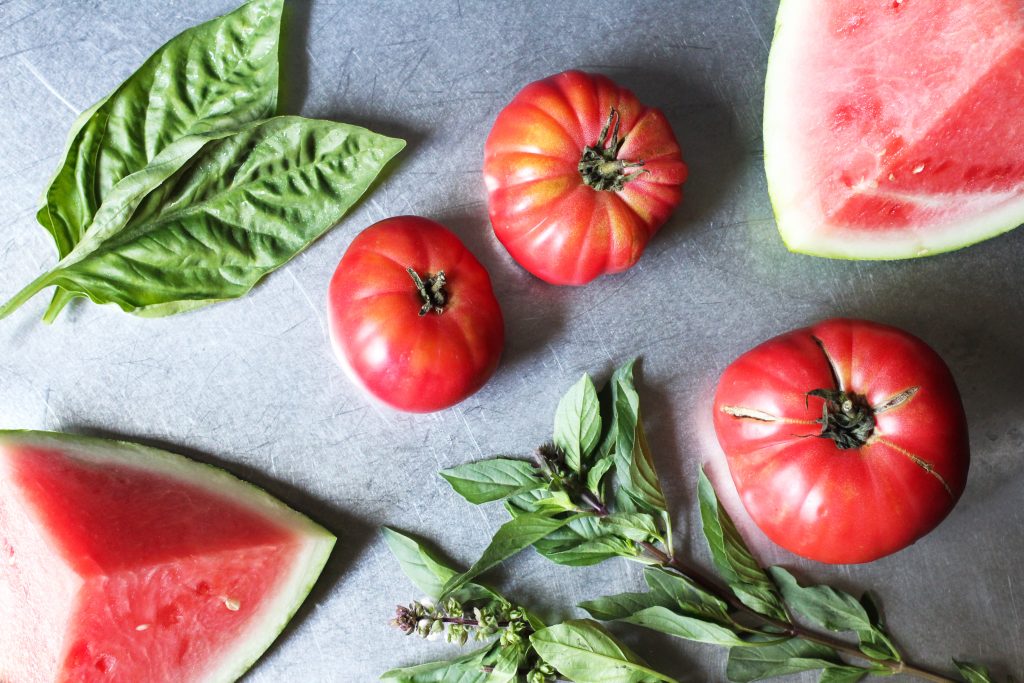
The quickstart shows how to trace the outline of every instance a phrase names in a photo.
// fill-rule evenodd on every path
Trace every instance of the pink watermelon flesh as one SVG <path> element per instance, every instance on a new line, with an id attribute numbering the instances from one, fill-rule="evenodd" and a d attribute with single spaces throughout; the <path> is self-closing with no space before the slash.
<path id="1" fill-rule="evenodd" d="M 1024 68 L 1024 4 L 1019 0 L 862 0 L 854 1 L 782 0 L 766 84 L 764 143 L 769 186 L 780 230 L 791 249 L 820 255 L 857 258 L 906 258 L 957 248 L 1011 229 L 1024 220 Z"/>
<path id="2" fill-rule="evenodd" d="M 53 439 L 8 442 L 0 436 L 0 621 L 5 624 L 0 639 L 0 681 L 31 683 L 38 681 L 232 681 L 268 646 L 305 595 L 326 559 L 333 537 L 265 495 L 222 472 L 162 452 L 155 468 L 142 458 L 105 458 L 103 445 L 86 453 Z"/>

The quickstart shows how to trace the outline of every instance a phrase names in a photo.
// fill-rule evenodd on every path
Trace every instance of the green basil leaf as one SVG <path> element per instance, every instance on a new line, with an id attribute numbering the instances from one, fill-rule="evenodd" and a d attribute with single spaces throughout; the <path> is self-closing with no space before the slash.
<path id="1" fill-rule="evenodd" d="M 541 539 L 572 521 L 576 517 L 556 518 L 544 513 L 532 513 L 515 517 L 500 527 L 478 561 L 467 571 L 449 579 L 442 589 L 442 598 L 452 594 L 474 578 L 492 568 Z"/>
<path id="2" fill-rule="evenodd" d="M 515 645 L 499 648 L 493 661 L 487 683 L 511 683 L 517 679 L 517 675 L 521 664 L 525 663 L 527 652 L 525 647 Z"/>
<path id="3" fill-rule="evenodd" d="M 578 605 L 596 619 L 607 621 L 621 620 L 645 609 L 659 605 L 669 607 L 672 603 L 652 592 L 645 593 L 623 593 L 615 595 L 603 596 L 594 600 L 582 602 Z"/>
<path id="4" fill-rule="evenodd" d="M 891 659 L 897 661 L 901 661 L 901 655 L 891 638 L 883 621 L 879 608 L 870 592 L 865 592 L 861 597 L 860 603 L 868 617 L 872 628 L 857 631 L 861 651 L 870 657 L 877 659 Z"/>
<path id="5" fill-rule="evenodd" d="M 835 651 L 831 648 L 795 638 L 783 642 L 756 647 L 735 647 L 730 649 L 726 672 L 729 680 L 737 683 L 741 683 L 817 669 L 825 669 L 843 664 Z"/>
<path id="6" fill-rule="evenodd" d="M 553 439 L 555 444 L 565 455 L 567 464 L 573 472 L 581 472 L 586 458 L 592 453 L 598 442 L 601 432 L 601 422 L 600 411 L 596 388 L 588 375 L 585 375 L 562 397 L 555 412 Z"/>
<path id="7" fill-rule="evenodd" d="M 614 465 L 614 459 L 609 455 L 604 455 L 598 457 L 587 471 L 586 480 L 587 489 L 602 498 L 602 482 L 605 476 L 611 469 Z"/>
<path id="8" fill-rule="evenodd" d="M 674 605 L 691 615 L 711 618 L 727 624 L 730 620 L 728 604 L 685 577 L 658 567 L 645 568 L 644 577 L 651 590 L 659 599 L 659 604 Z"/>
<path id="9" fill-rule="evenodd" d="M 636 360 L 634 359 L 624 364 L 615 371 L 609 382 L 612 402 L 612 412 L 613 428 L 609 433 L 609 437 L 615 442 L 609 445 L 609 449 L 627 459 L 633 453 L 635 436 L 639 412 L 639 396 L 634 386 L 633 372 Z"/>
<path id="10" fill-rule="evenodd" d="M 495 458 L 461 465 L 440 471 L 440 475 L 451 485 L 453 489 L 469 502 L 479 504 L 502 499 L 529 491 L 545 487 L 546 483 L 536 473 L 535 467 L 527 461 L 504 458 Z"/>
<path id="11" fill-rule="evenodd" d="M 716 568 L 738 598 L 746 605 L 760 614 L 788 622 L 789 620 L 776 587 L 750 552 L 727 512 L 721 506 L 710 480 L 701 468 L 699 475 L 698 493 L 703 529 Z"/>
<path id="12" fill-rule="evenodd" d="M 621 463 L 617 470 L 619 485 L 641 508 L 649 511 L 667 515 L 667 504 L 653 461 L 644 431 L 642 421 L 638 416 L 633 443 L 633 449 L 626 461 L 618 461 Z"/>
<path id="13" fill-rule="evenodd" d="M 988 669 L 984 666 L 964 661 L 954 659 L 953 662 L 961 675 L 967 683 L 995 683 Z"/>
<path id="14" fill-rule="evenodd" d="M 641 610 L 619 620 L 670 635 L 692 641 L 725 646 L 745 646 L 749 644 L 729 625 L 721 620 L 714 620 L 704 617 L 679 613 L 663 606 L 654 606 Z"/>
<path id="15" fill-rule="evenodd" d="M 899 660 L 899 655 L 888 636 L 858 600 L 849 594 L 825 585 L 802 587 L 788 571 L 778 566 L 769 568 L 769 572 L 780 590 L 785 601 L 790 607 L 816 624 L 833 631 L 852 631 L 857 633 L 861 641 L 861 650 L 874 658 Z"/>
<path id="16" fill-rule="evenodd" d="M 819 679 L 819 683 L 856 683 L 868 675 L 870 671 L 862 668 L 850 666 L 831 666 L 823 670 Z"/>
<path id="17" fill-rule="evenodd" d="M 595 516 L 587 516 L 578 518 L 535 543 L 534 547 L 541 555 L 555 563 L 568 566 L 588 566 L 616 557 L 635 557 L 639 552 L 633 542 L 619 535 L 617 531 L 604 525 L 602 519 Z"/>
<path id="18" fill-rule="evenodd" d="M 146 167 L 167 145 L 183 137 L 236 127 L 272 116 L 277 106 L 279 37 L 283 0 L 253 0 L 231 13 L 187 30 L 158 49 L 137 71 L 78 122 L 63 161 L 48 190 L 40 221 L 53 236 L 61 258 L 69 254 L 80 240 L 109 192 L 121 179 Z"/>
<path id="19" fill-rule="evenodd" d="M 600 519 L 600 524 L 614 533 L 635 542 L 645 542 L 659 539 L 659 531 L 653 517 L 646 513 L 635 513 L 615 512 Z"/>
<path id="20" fill-rule="evenodd" d="M 561 674 L 576 683 L 648 683 L 658 681 L 675 683 L 675 680 L 653 670 L 638 656 L 621 643 L 596 622 L 589 620 L 571 620 L 534 633 L 530 639 L 538 655 Z"/>
<path id="21" fill-rule="evenodd" d="M 483 668 L 488 665 L 492 654 L 497 648 L 497 642 L 479 650 L 451 660 L 434 662 L 415 666 L 391 670 L 381 675 L 381 680 L 395 681 L 401 683 L 489 683 L 489 673 Z"/>
<path id="22" fill-rule="evenodd" d="M 458 574 L 456 570 L 446 564 L 432 551 L 411 537 L 388 527 L 382 527 L 381 532 L 392 553 L 398 561 L 403 572 L 418 589 L 431 598 L 439 598 L 445 583 Z M 453 596 L 464 602 L 476 600 L 490 600 L 503 601 L 502 597 L 487 588 L 474 584 L 466 584 Z"/>
<path id="23" fill-rule="evenodd" d="M 871 629 L 872 625 L 867 614 L 861 604 L 852 595 L 825 585 L 802 587 L 788 571 L 781 567 L 773 566 L 768 570 L 782 594 L 785 601 L 790 607 L 816 624 L 833 631 L 858 631 Z"/>
<path id="24" fill-rule="evenodd" d="M 243 295 L 265 275 L 285 263 L 340 219 L 405 143 L 345 124 L 292 117 L 279 117 L 251 125 L 228 137 L 207 142 L 189 163 L 143 201 L 127 223 L 120 227 L 115 220 L 91 230 L 67 257 L 0 308 L 1 318 L 47 285 L 57 285 L 88 296 L 97 303 L 112 303 L 142 315 L 167 315 Z"/>

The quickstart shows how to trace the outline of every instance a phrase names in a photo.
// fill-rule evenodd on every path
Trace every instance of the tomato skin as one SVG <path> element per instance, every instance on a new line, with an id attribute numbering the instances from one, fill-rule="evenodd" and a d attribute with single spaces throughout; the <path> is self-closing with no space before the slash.
<path id="1" fill-rule="evenodd" d="M 969 448 L 966 418 L 953 377 L 942 359 L 922 341 L 897 328 L 862 320 L 832 319 L 770 339 L 735 360 L 721 376 L 714 402 L 714 424 L 740 498 L 756 524 L 773 542 L 805 558 L 836 564 L 868 562 L 900 550 L 932 530 L 949 513 L 963 492 L 969 467 Z M 831 438 L 820 436 L 824 399 L 806 392 L 835 387 L 829 357 L 843 388 L 864 397 L 876 409 L 910 387 L 918 390 L 899 405 L 874 414 L 875 425 L 870 437 L 860 447 L 840 449 Z"/>
<path id="2" fill-rule="evenodd" d="M 504 342 L 503 317 L 486 270 L 453 233 L 438 223 L 417 216 L 401 216 L 380 221 L 361 232 L 346 250 L 329 285 L 327 310 L 332 343 L 338 360 L 354 380 L 378 400 L 402 411 L 431 412 L 455 405 L 481 388 L 496 370 Z M 411 266 L 422 278 L 445 271 L 447 302 L 441 315 L 431 310 L 420 316 L 423 300 L 408 270 Z"/>
<path id="3" fill-rule="evenodd" d="M 496 236 L 518 263 L 536 276 L 552 284 L 583 285 L 601 274 L 623 271 L 636 263 L 648 242 L 680 202 L 687 169 L 671 127 L 661 111 L 641 104 L 633 93 L 601 75 L 569 71 L 526 85 L 500 113 L 485 144 L 484 171 L 490 217 Z M 597 190 L 585 184 L 578 168 L 585 148 L 596 144 L 613 108 L 618 113 L 623 144 L 617 158 L 630 161 L 643 161 L 642 167 L 628 169 L 636 175 L 619 190 Z"/>

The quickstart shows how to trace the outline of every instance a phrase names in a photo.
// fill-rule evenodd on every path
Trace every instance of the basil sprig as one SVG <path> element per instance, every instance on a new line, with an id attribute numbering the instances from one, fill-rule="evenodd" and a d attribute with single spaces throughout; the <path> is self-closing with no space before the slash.
<path id="1" fill-rule="evenodd" d="M 253 0 L 233 12 L 187 30 L 163 45 L 124 83 L 80 116 L 73 126 L 62 161 L 51 182 L 36 218 L 54 239 L 60 261 L 0 307 L 1 319 L 47 286 L 57 290 L 44 318 L 51 322 L 71 299 L 82 296 L 145 316 L 169 315 L 245 294 L 262 277 L 287 262 L 338 221 L 366 191 L 388 161 L 404 147 L 404 142 L 345 124 L 292 117 L 274 117 L 278 100 L 280 28 L 283 0 Z"/>
<path id="2" fill-rule="evenodd" d="M 440 472 L 456 491 L 474 505 L 501 500 L 513 519 L 502 526 L 471 571 L 445 577 L 438 597 L 456 595 L 486 570 L 529 545 L 554 562 L 567 565 L 591 565 L 619 556 L 643 564 L 648 591 L 605 596 L 580 604 L 596 620 L 626 622 L 683 639 L 729 647 L 726 675 L 730 681 L 746 682 L 805 671 L 820 671 L 821 682 L 848 683 L 870 676 L 904 675 L 930 681 L 989 683 L 995 681 L 984 666 L 954 660 L 960 679 L 907 663 L 882 621 L 879 608 L 869 593 L 859 598 L 827 585 L 803 585 L 783 567 L 763 568 L 747 546 L 703 471 L 699 471 L 698 496 L 702 532 L 710 551 L 714 575 L 675 553 L 666 501 L 642 425 L 640 404 L 631 362 L 616 370 L 601 392 L 586 375 L 558 402 L 552 443 L 539 448 L 531 460 L 500 458 L 469 463 Z M 603 635 L 568 623 L 547 629 L 571 638 L 571 649 L 564 643 L 560 655 L 592 651 L 586 658 L 607 650 Z M 600 681 L 662 680 L 642 666 L 643 671 L 628 666 Z M 574 669 L 534 642 L 536 652 L 574 681 Z"/>

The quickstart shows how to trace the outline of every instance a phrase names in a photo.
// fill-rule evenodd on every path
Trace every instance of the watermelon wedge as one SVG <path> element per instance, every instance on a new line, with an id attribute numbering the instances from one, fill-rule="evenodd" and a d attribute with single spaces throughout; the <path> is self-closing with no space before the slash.
<path id="1" fill-rule="evenodd" d="M 1024 222 L 1024 29 L 1024 0 L 781 0 L 768 64 L 764 118 L 764 152 L 769 191 L 781 236 L 792 251 L 839 258 L 890 259 L 917 257 L 955 249 L 995 236 Z"/>
<path id="2" fill-rule="evenodd" d="M 323 567 L 336 538 L 269 495 L 219 469 L 163 451 L 131 444 L 42 432 L 0 432 L 0 681 L 14 683 L 71 682 L 231 682 L 243 674 L 274 640 L 307 595 Z"/>

